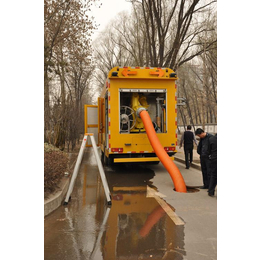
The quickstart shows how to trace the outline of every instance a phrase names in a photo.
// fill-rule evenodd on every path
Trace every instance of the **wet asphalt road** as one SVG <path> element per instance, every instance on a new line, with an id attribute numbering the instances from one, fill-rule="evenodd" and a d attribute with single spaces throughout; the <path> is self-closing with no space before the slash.
<path id="1" fill-rule="evenodd" d="M 147 196 L 147 189 L 158 190 L 153 184 L 153 179 L 155 175 L 152 164 L 131 166 L 124 164 L 118 164 L 113 167 L 106 167 L 104 168 L 112 197 L 112 207 L 107 207 L 105 196 L 94 155 L 89 149 L 86 149 L 71 198 L 70 203 L 66 206 L 62 206 L 46 217 L 44 221 L 45 230 L 44 255 L 44 259 L 49 260 L 53 260 L 92 259 L 96 260 L 131 259 L 164 259 L 175 260 L 184 259 L 186 254 L 184 248 L 184 226 L 175 224 L 155 198 Z M 170 206 L 171 210 L 174 211 L 174 207 Z"/>

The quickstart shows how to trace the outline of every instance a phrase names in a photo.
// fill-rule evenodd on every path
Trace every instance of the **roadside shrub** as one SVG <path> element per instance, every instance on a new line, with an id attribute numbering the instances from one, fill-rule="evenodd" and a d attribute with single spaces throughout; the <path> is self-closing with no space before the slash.
<path id="1" fill-rule="evenodd" d="M 65 172 L 67 171 L 68 165 L 68 158 L 67 154 L 61 151 L 57 148 L 49 144 L 45 143 L 44 146 L 44 192 L 53 192 L 58 185 Z"/>

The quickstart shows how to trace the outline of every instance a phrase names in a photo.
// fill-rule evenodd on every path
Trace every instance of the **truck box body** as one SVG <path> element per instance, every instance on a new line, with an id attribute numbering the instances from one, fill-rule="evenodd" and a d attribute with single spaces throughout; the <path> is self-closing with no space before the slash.
<path id="1" fill-rule="evenodd" d="M 158 137 L 162 145 L 171 157 L 176 151 L 177 141 L 177 102 L 175 81 L 177 78 L 173 70 L 166 68 L 151 68 L 129 67 L 116 67 L 110 70 L 110 71 L 98 102 L 98 138 L 102 153 L 103 158 L 106 163 L 115 162 L 133 162 L 160 161 L 155 154 L 147 136 L 141 119 L 136 113 L 139 107 L 145 108 L 148 112 L 152 121 Z"/>

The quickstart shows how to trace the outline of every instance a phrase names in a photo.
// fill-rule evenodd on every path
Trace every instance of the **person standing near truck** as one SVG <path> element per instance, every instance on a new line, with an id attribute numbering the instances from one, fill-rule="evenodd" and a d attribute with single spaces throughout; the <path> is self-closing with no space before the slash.
<path id="1" fill-rule="evenodd" d="M 200 137 L 200 141 L 197 150 L 197 152 L 200 156 L 201 169 L 202 173 L 203 181 L 204 186 L 200 188 L 204 189 L 208 189 L 211 175 L 210 163 L 209 156 L 209 140 L 212 135 L 208 133 L 204 132 L 204 130 L 200 128 L 197 128 L 195 132 L 195 135 Z"/>
<path id="2" fill-rule="evenodd" d="M 191 125 L 188 125 L 187 127 L 187 131 L 184 132 L 181 138 L 181 139 L 180 143 L 179 148 L 181 148 L 184 141 L 184 149 L 185 157 L 186 169 L 189 169 L 191 162 L 192 164 L 193 158 L 193 143 L 194 141 L 197 146 L 198 144 L 194 134 L 191 130 Z"/>
<path id="3" fill-rule="evenodd" d="M 215 190 L 217 183 L 217 133 L 216 135 L 209 138 L 209 145 L 208 149 L 209 153 L 210 166 L 211 172 L 209 184 L 208 195 L 212 197 L 214 196 Z"/>

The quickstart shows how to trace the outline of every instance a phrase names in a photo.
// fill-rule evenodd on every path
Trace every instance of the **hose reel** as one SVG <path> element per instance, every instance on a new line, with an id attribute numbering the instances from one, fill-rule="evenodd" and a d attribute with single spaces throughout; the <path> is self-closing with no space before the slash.
<path id="1" fill-rule="evenodd" d="M 120 132 L 127 132 L 129 133 L 131 129 L 133 129 L 135 125 L 136 121 L 135 111 L 132 108 L 128 106 L 121 106 L 120 109 Z"/>

